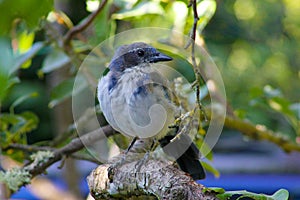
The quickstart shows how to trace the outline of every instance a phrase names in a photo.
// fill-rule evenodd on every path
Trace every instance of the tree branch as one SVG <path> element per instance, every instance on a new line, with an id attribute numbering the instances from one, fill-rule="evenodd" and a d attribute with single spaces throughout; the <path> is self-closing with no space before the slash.
<path id="1" fill-rule="evenodd" d="M 298 144 L 292 142 L 280 135 L 268 129 L 263 125 L 255 125 L 249 122 L 247 122 L 238 118 L 227 115 L 225 119 L 225 126 L 232 129 L 240 131 L 240 132 L 249 137 L 252 138 L 260 140 L 266 140 L 271 142 L 277 145 L 287 152 L 295 151 L 299 151 L 300 153 L 300 145 L 296 145 Z"/>
<path id="2" fill-rule="evenodd" d="M 51 151 L 55 149 L 48 146 L 41 146 L 27 145 L 15 143 L 14 143 L 12 144 L 11 144 L 3 149 L 3 151 L 5 151 L 9 149 L 14 149 L 23 151 L 28 152 L 45 151 Z"/>
<path id="3" fill-rule="evenodd" d="M 84 145 L 88 145 L 107 137 L 114 135 L 116 133 L 112 128 L 111 126 L 107 126 L 100 128 L 84 135 L 78 138 L 73 139 L 70 143 L 63 147 L 54 151 L 54 156 L 50 158 L 45 162 L 41 163 L 37 166 L 36 163 L 31 163 L 23 167 L 33 176 L 31 177 L 44 173 L 46 169 L 54 163 L 60 160 L 65 156 L 68 156 L 84 148 Z"/>
<path id="4" fill-rule="evenodd" d="M 108 173 L 110 165 L 108 164 L 101 165 L 90 173 L 87 179 L 90 191 L 95 200 L 104 199 L 159 199 L 190 199 L 188 200 L 199 199 L 213 200 L 217 199 L 213 193 L 206 190 L 204 186 L 195 182 L 191 177 L 179 169 L 162 160 L 152 160 L 147 160 L 147 163 L 139 167 L 136 161 L 124 164 L 116 169 L 112 178 Z"/>
<path id="5" fill-rule="evenodd" d="M 87 28 L 101 11 L 102 11 L 108 0 L 103 0 L 99 5 L 98 9 L 88 16 L 88 17 L 84 22 L 79 24 L 76 26 L 75 26 L 68 31 L 64 37 L 64 44 L 67 45 L 68 45 L 73 37 L 77 34 L 81 32 Z"/>

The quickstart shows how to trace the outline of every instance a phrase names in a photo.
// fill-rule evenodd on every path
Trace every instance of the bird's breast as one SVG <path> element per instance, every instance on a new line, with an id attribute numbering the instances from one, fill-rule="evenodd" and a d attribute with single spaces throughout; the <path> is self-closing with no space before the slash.
<path id="1" fill-rule="evenodd" d="M 168 86 L 158 83 L 152 79 L 151 74 L 155 72 L 149 68 L 144 70 L 140 69 L 131 68 L 125 71 L 119 78 L 113 88 L 109 88 L 112 75 L 110 75 L 100 81 L 98 89 L 98 96 L 101 108 L 105 117 L 112 127 L 126 135 L 133 136 L 137 136 L 141 138 L 154 137 L 159 137 L 162 135 L 166 134 L 168 127 L 174 120 L 174 107 L 166 94 L 166 90 Z"/>

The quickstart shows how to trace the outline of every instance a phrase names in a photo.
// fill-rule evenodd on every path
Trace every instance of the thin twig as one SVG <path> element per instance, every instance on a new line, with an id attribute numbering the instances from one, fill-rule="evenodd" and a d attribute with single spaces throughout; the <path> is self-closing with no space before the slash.
<path id="1" fill-rule="evenodd" d="M 196 61 L 195 54 L 196 32 L 197 34 L 197 25 L 199 18 L 197 10 L 197 0 L 192 0 L 188 6 L 192 6 L 194 19 L 192 30 L 190 36 L 190 40 L 186 46 L 185 48 L 188 48 L 191 44 L 191 55 L 192 63 L 196 79 L 194 83 L 193 82 L 192 87 L 196 87 L 196 100 L 198 107 L 200 111 L 199 120 L 203 117 L 200 115 L 203 115 L 204 120 L 207 121 L 207 116 L 204 109 L 202 104 L 200 100 L 200 94 L 201 96 L 200 89 L 201 74 L 199 68 L 199 67 Z M 202 129 L 202 126 L 200 122 L 199 125 L 199 129 Z M 200 65 L 201 61 L 199 64 Z"/>
<path id="2" fill-rule="evenodd" d="M 83 23 L 79 24 L 68 31 L 64 37 L 64 44 L 67 45 L 68 45 L 73 37 L 77 34 L 81 32 L 87 28 L 92 22 L 96 17 L 102 10 L 106 4 L 108 0 L 103 0 L 100 4 L 98 8 L 98 9 L 88 16 L 88 17 Z"/>
<path id="3" fill-rule="evenodd" d="M 194 17 L 194 21 L 192 30 L 191 39 L 193 39 L 194 42 L 196 38 L 196 36 L 197 25 L 199 18 L 197 10 L 197 2 L 198 1 L 194 0 L 190 3 L 192 3 L 193 13 Z M 192 44 L 193 46 L 193 43 Z"/>
<path id="4" fill-rule="evenodd" d="M 24 169 L 28 171 L 32 176 L 33 177 L 40 174 L 44 173 L 45 170 L 54 163 L 62 159 L 64 155 L 65 156 L 68 156 L 84 148 L 86 144 L 87 145 L 90 145 L 106 137 L 109 137 L 116 134 L 116 133 L 112 128 L 111 126 L 106 126 L 104 127 L 103 127 L 88 133 L 78 138 L 73 139 L 70 143 L 65 146 L 54 151 L 54 156 L 43 163 L 41 163 L 37 166 L 33 163 L 30 164 L 25 166 Z"/>
<path id="5" fill-rule="evenodd" d="M 27 152 L 45 151 L 53 151 L 54 149 L 54 148 L 47 146 L 35 146 L 31 145 L 17 144 L 10 144 L 9 146 L 3 149 L 3 151 L 5 151 L 9 149 L 13 149 L 20 150 Z"/>

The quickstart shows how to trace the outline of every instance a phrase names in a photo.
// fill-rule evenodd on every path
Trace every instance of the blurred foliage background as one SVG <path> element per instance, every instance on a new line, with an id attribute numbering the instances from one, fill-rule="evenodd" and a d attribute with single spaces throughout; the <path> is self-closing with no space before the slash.
<path id="1" fill-rule="evenodd" d="M 0 4 L 1 19 L 0 24 L 0 105 L 1 110 L 0 119 L 0 141 L 3 157 L 9 157 L 22 163 L 29 157 L 30 153 L 7 147 L 13 143 L 59 147 L 67 143 L 71 138 L 76 136 L 72 127 L 73 123 L 70 98 L 73 90 L 74 77 L 83 59 L 94 47 L 107 38 L 125 30 L 142 27 L 158 27 L 172 29 L 186 34 L 190 33 L 194 21 L 192 9 L 188 7 L 188 1 L 158 0 L 110 0 L 88 28 L 76 35 L 71 41 L 66 41 L 66 33 L 76 25 L 84 22 L 90 14 L 99 8 L 100 0 L 20 0 L 16 1 L 2 0 Z M 274 137 L 280 136 L 296 147 L 300 142 L 300 4 L 300 0 L 267 0 L 263 1 L 253 0 L 204 0 L 198 2 L 198 12 L 199 16 L 197 40 L 207 49 L 220 70 L 225 84 L 228 106 L 228 113 L 255 125 L 261 125 L 274 132 Z M 66 167 L 72 169 L 72 174 L 65 173 L 65 178 L 71 186 L 75 177 L 76 167 L 72 159 L 67 159 Z M 1 165 L 4 170 L 8 168 L 2 159 Z M 193 71 L 189 71 L 186 76 L 194 77 Z M 224 134 L 232 134 L 226 126 Z M 78 193 L 78 188 L 74 187 L 74 194 Z"/>

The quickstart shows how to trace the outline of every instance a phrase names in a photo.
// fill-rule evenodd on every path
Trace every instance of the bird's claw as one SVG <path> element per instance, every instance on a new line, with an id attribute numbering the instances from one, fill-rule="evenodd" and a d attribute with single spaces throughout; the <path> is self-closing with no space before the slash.
<path id="1" fill-rule="evenodd" d="M 113 182 L 113 177 L 117 168 L 121 166 L 125 163 L 126 159 L 126 155 L 123 155 L 120 160 L 110 165 L 107 170 L 108 174 L 108 178 L 110 181 L 110 183 Z"/>
<path id="2" fill-rule="evenodd" d="M 136 162 L 135 167 L 137 173 L 140 172 L 142 166 L 146 164 L 149 159 L 149 152 L 146 152 L 144 156 L 142 157 L 144 158 L 142 158 Z"/>
<path id="3" fill-rule="evenodd" d="M 115 167 L 112 165 L 107 169 L 109 182 L 112 183 L 113 182 L 113 178 L 115 173 Z"/>

